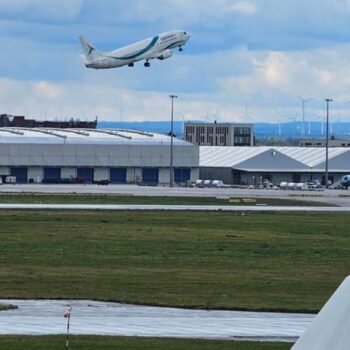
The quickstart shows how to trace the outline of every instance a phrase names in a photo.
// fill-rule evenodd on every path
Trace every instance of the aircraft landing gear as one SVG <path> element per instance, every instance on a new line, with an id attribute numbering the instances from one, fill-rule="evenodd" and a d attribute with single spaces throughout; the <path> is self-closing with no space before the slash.
<path id="1" fill-rule="evenodd" d="M 134 67 L 134 63 L 130 63 L 129 62 L 128 67 Z"/>
<path id="2" fill-rule="evenodd" d="M 179 50 L 181 53 L 183 50 L 183 49 L 180 45 Z"/>
<path id="3" fill-rule="evenodd" d="M 150 67 L 151 64 L 147 61 L 144 63 L 145 68 L 146 67 Z"/>

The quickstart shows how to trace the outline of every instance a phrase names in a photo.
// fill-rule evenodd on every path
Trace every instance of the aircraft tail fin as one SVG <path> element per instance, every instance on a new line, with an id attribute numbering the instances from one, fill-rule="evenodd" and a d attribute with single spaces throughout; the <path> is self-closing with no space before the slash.
<path id="1" fill-rule="evenodd" d="M 92 61 L 96 59 L 101 56 L 101 53 L 100 53 L 82 36 L 79 37 L 81 44 L 82 48 L 88 62 Z"/>

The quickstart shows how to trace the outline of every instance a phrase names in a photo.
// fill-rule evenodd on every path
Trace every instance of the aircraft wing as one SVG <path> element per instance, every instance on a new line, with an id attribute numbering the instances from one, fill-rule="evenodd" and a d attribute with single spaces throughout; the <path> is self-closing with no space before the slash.
<path id="1" fill-rule="evenodd" d="M 137 61 L 142 60 L 148 60 L 155 59 L 159 56 L 160 52 L 156 51 L 157 52 L 151 52 L 147 53 L 140 58 L 136 60 L 139 60 Z"/>
<path id="2" fill-rule="evenodd" d="M 169 58 L 173 55 L 173 51 L 169 49 L 166 49 L 168 50 L 154 52 L 153 54 L 150 54 L 148 58 L 144 58 L 147 60 L 152 59 L 156 59 L 163 60 Z"/>

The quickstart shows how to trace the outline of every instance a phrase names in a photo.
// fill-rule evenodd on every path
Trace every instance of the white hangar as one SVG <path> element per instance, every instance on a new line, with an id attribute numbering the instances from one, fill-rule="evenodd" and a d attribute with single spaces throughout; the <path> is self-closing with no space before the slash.
<path id="1" fill-rule="evenodd" d="M 169 183 L 170 175 L 170 137 L 165 135 L 131 130 L 79 129 L 22 128 L 21 128 L 0 128 L 0 176 L 13 175 L 19 183 L 34 182 L 62 182 L 78 178 L 88 183 L 103 180 L 108 180 L 113 183 L 134 183 L 138 182 L 151 183 Z M 173 154 L 174 176 L 175 182 L 182 183 L 198 179 L 199 173 L 199 148 L 190 143 L 174 138 Z"/>
<path id="2" fill-rule="evenodd" d="M 228 184 L 251 185 L 258 182 L 266 180 L 270 181 L 276 185 L 283 181 L 292 182 L 306 182 L 310 180 L 317 179 L 324 183 L 326 152 L 325 148 L 299 147 L 269 147 L 265 146 L 253 147 L 222 147 L 200 146 L 200 179 L 215 179 L 222 180 Z M 329 180 L 336 182 L 340 180 L 343 175 L 350 174 L 350 148 L 339 147 L 329 149 Z"/>

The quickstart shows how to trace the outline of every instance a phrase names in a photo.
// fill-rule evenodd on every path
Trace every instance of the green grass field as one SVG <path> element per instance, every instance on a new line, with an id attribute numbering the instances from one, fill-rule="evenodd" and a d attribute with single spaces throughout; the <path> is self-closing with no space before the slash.
<path id="1" fill-rule="evenodd" d="M 52 204 L 136 204 L 175 205 L 245 205 L 242 201 L 238 203 L 230 203 L 228 198 L 202 197 L 173 197 L 133 196 L 103 195 L 71 194 L 0 194 L 0 203 L 9 203 Z M 296 206 L 331 206 L 330 204 L 296 199 L 262 198 L 255 198 L 258 205 L 264 204 L 269 205 Z M 245 203 L 249 205 L 254 205 L 254 203 Z M 252 198 L 248 196 L 247 199 Z"/>
<path id="2" fill-rule="evenodd" d="M 141 304 L 204 308 L 261 310 L 314 311 L 320 308 L 350 271 L 350 216 L 346 214 L 252 214 L 180 212 L 100 212 L 0 211 L 0 298 L 68 298 L 109 300 Z"/>
<path id="3" fill-rule="evenodd" d="M 71 338 L 70 345 L 70 349 L 75 350 L 93 350 L 97 349 L 102 350 L 190 350 L 281 350 L 289 350 L 292 344 L 274 343 L 244 342 L 222 341 L 197 340 L 175 339 L 148 338 L 134 337 L 81 337 L 76 336 Z M 0 348 L 8 350 L 59 350 L 64 349 L 65 343 L 65 336 L 39 337 L 0 337 Z"/>

